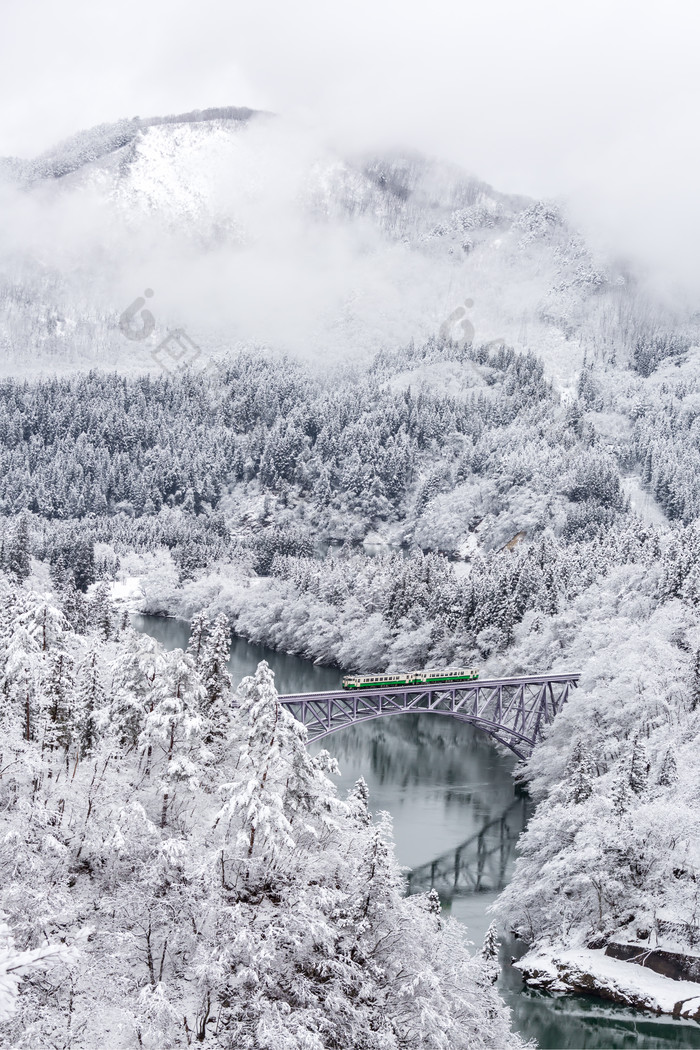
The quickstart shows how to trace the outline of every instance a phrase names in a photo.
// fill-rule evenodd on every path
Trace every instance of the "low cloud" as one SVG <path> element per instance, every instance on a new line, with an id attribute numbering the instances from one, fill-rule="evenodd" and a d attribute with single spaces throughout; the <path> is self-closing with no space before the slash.
<path id="1" fill-rule="evenodd" d="M 37 0 L 9 11 L 3 36 L 0 84 L 6 101 L 0 121 L 0 153 L 30 156 L 79 128 L 133 114 L 153 115 L 223 104 L 246 105 L 284 113 L 300 141 L 270 161 L 278 170 L 258 168 L 255 179 L 268 179 L 257 215 L 255 193 L 239 210 L 267 252 L 252 247 L 239 259 L 199 258 L 192 274 L 160 277 L 161 288 L 195 284 L 200 302 L 211 295 L 225 312 L 227 286 L 238 319 L 248 311 L 262 330 L 293 332 L 310 301 L 330 311 L 356 279 L 360 296 L 372 294 L 353 269 L 357 230 L 336 240 L 331 251 L 308 232 L 289 228 L 300 216 L 283 194 L 300 192 L 299 176 L 308 170 L 308 142 L 323 143 L 342 154 L 410 146 L 457 164 L 507 192 L 568 199 L 577 222 L 602 250 L 628 258 L 647 274 L 651 287 L 693 296 L 698 293 L 700 213 L 695 200 L 700 164 L 693 120 L 700 101 L 695 45 L 700 11 L 680 0 L 671 0 L 663 9 L 597 0 L 573 6 L 542 0 L 526 5 L 511 0 L 458 6 L 443 0 L 423 6 L 361 0 L 345 10 L 313 0 L 291 7 L 275 0 L 235 10 L 214 2 L 138 5 L 132 0 L 110 9 L 72 0 L 58 7 L 47 0 Z M 87 244 L 99 255 L 99 237 L 90 242 L 90 228 L 102 229 L 91 210 L 102 206 L 87 201 L 80 216 L 62 212 L 50 222 L 43 251 L 70 252 L 72 243 Z M 156 280 L 139 271 L 139 239 L 126 237 L 124 251 L 131 261 L 134 284 Z M 264 296 L 245 294 L 264 269 L 269 293 L 270 312 Z M 42 239 L 25 213 L 29 247 Z M 156 248 L 149 257 L 167 272 L 166 252 Z M 385 296 L 402 281 L 388 279 Z M 273 237 L 278 236 L 277 259 L 272 257 Z"/>

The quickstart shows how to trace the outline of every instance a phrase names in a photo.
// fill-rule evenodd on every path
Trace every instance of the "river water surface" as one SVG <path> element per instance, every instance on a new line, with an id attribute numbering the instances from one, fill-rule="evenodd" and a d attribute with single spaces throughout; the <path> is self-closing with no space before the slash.
<path id="1" fill-rule="evenodd" d="M 344 729 L 312 747 L 324 747 L 336 757 L 343 773 L 339 781 L 341 793 L 362 775 L 368 784 L 372 811 L 386 810 L 392 815 L 398 860 L 412 869 L 421 889 L 436 872 L 444 877 L 438 885 L 445 909 L 467 926 L 471 940 L 479 946 L 492 917 L 486 911 L 510 876 L 514 852 L 512 845 L 530 810 L 526 799 L 519 795 L 512 778 L 514 759 L 499 753 L 483 732 L 453 719 L 422 714 L 381 719 Z M 586 1050 L 700 1048 L 700 1026 L 639 1013 L 590 997 L 555 996 L 526 988 L 509 961 L 519 948 L 507 940 L 502 949 L 503 971 L 498 985 L 513 1014 L 514 1025 L 524 1037 L 533 1038 L 543 1050 Z M 271 665 L 280 694 L 339 689 L 341 673 L 336 669 L 316 666 L 309 661 L 234 638 L 229 667 L 235 685 L 264 659 Z M 133 615 L 133 627 L 158 639 L 168 649 L 187 647 L 190 625 L 180 620 Z M 447 884 L 456 870 L 461 872 L 456 895 Z M 487 863 L 480 862 L 484 846 L 488 855 Z"/>

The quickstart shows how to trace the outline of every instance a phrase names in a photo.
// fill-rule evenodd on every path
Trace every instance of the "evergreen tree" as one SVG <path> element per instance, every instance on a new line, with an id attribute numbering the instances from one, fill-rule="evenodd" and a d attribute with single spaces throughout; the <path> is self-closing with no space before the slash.
<path id="1" fill-rule="evenodd" d="M 109 587 L 105 581 L 98 585 L 89 604 L 90 612 L 90 624 L 99 634 L 103 640 L 107 640 L 113 636 L 113 613 Z"/>
<path id="2" fill-rule="evenodd" d="M 480 954 L 485 964 L 485 968 L 490 980 L 494 983 L 496 982 L 500 973 L 499 957 L 500 943 L 498 939 L 498 932 L 496 923 L 492 922 L 486 932 Z"/>
<path id="3" fill-rule="evenodd" d="M 19 581 L 26 579 L 30 574 L 31 569 L 30 564 L 29 527 L 27 516 L 23 513 L 18 520 L 8 546 L 7 556 L 7 568 L 11 575 Z"/>
<path id="4" fill-rule="evenodd" d="M 438 892 L 434 887 L 426 894 L 427 908 L 428 913 L 436 917 L 438 921 L 438 928 L 440 928 L 442 924 L 441 922 L 442 908 Z"/>
<path id="5" fill-rule="evenodd" d="M 238 720 L 244 733 L 235 780 L 222 789 L 228 797 L 217 818 L 223 830 L 239 826 L 238 840 L 246 842 L 246 860 L 244 878 L 251 892 L 276 864 L 282 851 L 294 848 L 290 817 L 285 811 L 284 802 L 291 755 L 285 745 L 285 738 L 292 728 L 288 723 L 289 715 L 279 707 L 273 675 L 265 661 L 259 664 L 255 675 L 243 679 L 238 690 L 239 707 Z"/>
<path id="6" fill-rule="evenodd" d="M 46 746 L 50 748 L 62 748 L 66 749 L 70 746 L 73 729 L 73 692 L 72 659 L 62 651 L 51 653 L 46 682 L 44 687 L 45 707 L 45 729 L 44 738 Z"/>
<path id="7" fill-rule="evenodd" d="M 206 657 L 207 649 L 211 626 L 207 616 L 202 610 L 195 615 L 191 623 L 190 636 L 187 652 L 193 659 L 195 668 L 200 669 L 200 665 Z"/>
<path id="8" fill-rule="evenodd" d="M 225 733 L 224 727 L 228 719 L 228 711 L 230 704 L 231 679 L 227 667 L 230 656 L 231 641 L 229 620 L 224 613 L 216 617 L 206 640 L 200 658 L 199 672 L 205 688 L 205 696 L 201 711 L 210 722 L 210 731 L 219 736 Z"/>
<path id="9" fill-rule="evenodd" d="M 620 819 L 629 810 L 630 802 L 629 780 L 621 770 L 615 777 L 613 782 L 611 794 L 613 805 L 613 813 Z"/>
<path id="10" fill-rule="evenodd" d="M 101 733 L 106 697 L 102 683 L 97 660 L 97 650 L 93 648 L 78 673 L 73 716 L 72 737 L 78 741 L 81 755 L 90 755 L 95 748 Z"/>
<path id="11" fill-rule="evenodd" d="M 89 610 L 88 605 L 81 591 L 76 588 L 71 578 L 68 578 L 63 596 L 62 607 L 67 620 L 72 630 L 81 635 L 87 632 L 89 617 Z"/>
<path id="12" fill-rule="evenodd" d="M 147 714 L 139 742 L 144 762 L 144 771 L 155 783 L 160 796 L 160 827 L 166 827 L 180 787 L 192 790 L 201 780 L 206 757 L 202 740 L 202 720 L 200 709 L 204 693 L 191 658 L 179 649 L 166 655 L 163 668 L 159 669 L 154 682 L 152 710 Z"/>
<path id="13" fill-rule="evenodd" d="M 677 782 L 678 778 L 678 774 L 676 760 L 674 754 L 673 749 L 669 748 L 666 752 L 661 770 L 658 779 L 658 784 L 664 787 L 668 787 Z"/>
<path id="14" fill-rule="evenodd" d="M 568 781 L 568 797 L 571 802 L 578 804 L 583 802 L 590 797 L 593 791 L 593 777 L 594 769 L 592 759 L 589 751 L 583 740 L 578 740 L 575 746 L 567 769 Z"/>
<path id="15" fill-rule="evenodd" d="M 636 738 L 634 742 L 629 777 L 629 785 L 631 790 L 637 795 L 643 794 L 646 789 L 650 767 L 645 747 L 639 738 Z"/>
<path id="16" fill-rule="evenodd" d="M 155 639 L 145 635 L 132 634 L 127 639 L 127 644 L 113 665 L 109 712 L 109 726 L 123 747 L 128 748 L 135 747 L 145 726 L 146 716 L 154 707 L 159 695 L 155 689 L 167 667 L 166 657 Z"/>
<path id="17" fill-rule="evenodd" d="M 360 777 L 348 794 L 348 804 L 354 819 L 361 825 L 365 827 L 371 823 L 372 818 L 369 809 L 369 789 L 363 777 Z"/>

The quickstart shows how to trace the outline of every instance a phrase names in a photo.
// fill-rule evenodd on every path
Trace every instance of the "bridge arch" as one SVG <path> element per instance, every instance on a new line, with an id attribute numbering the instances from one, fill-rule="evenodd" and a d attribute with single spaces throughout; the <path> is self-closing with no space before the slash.
<path id="1" fill-rule="evenodd" d="M 572 673 L 427 685 L 392 687 L 367 690 L 285 695 L 279 697 L 279 702 L 307 727 L 309 741 L 321 739 L 349 725 L 408 712 L 419 712 L 443 715 L 478 726 L 521 758 L 525 758 L 566 701 L 572 688 L 576 687 L 580 674 Z"/>
<path id="2" fill-rule="evenodd" d="M 319 740 L 343 730 L 349 726 L 394 716 L 400 714 L 421 713 L 446 716 L 466 724 L 471 724 L 479 728 L 511 750 L 520 758 L 524 758 L 524 749 L 530 748 L 530 741 L 528 737 L 514 730 L 507 730 L 489 720 L 471 716 L 462 716 L 451 711 L 437 710 L 411 709 L 396 711 L 379 711 L 356 718 L 351 721 L 335 724 L 324 732 L 312 732 L 308 735 L 310 740 Z M 520 743 L 521 749 L 517 749 Z"/>

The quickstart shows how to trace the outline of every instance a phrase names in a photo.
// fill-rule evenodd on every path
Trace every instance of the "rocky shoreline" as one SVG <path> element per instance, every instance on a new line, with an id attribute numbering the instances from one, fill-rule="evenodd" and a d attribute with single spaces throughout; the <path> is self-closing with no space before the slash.
<path id="1" fill-rule="evenodd" d="M 529 985 L 550 991 L 593 995 L 641 1010 L 694 1021 L 700 1023 L 700 981 L 675 978 L 658 969 L 681 971 L 695 966 L 698 957 L 650 949 L 635 945 L 609 945 L 604 949 L 574 949 L 538 948 L 530 951 L 514 963 Z"/>

